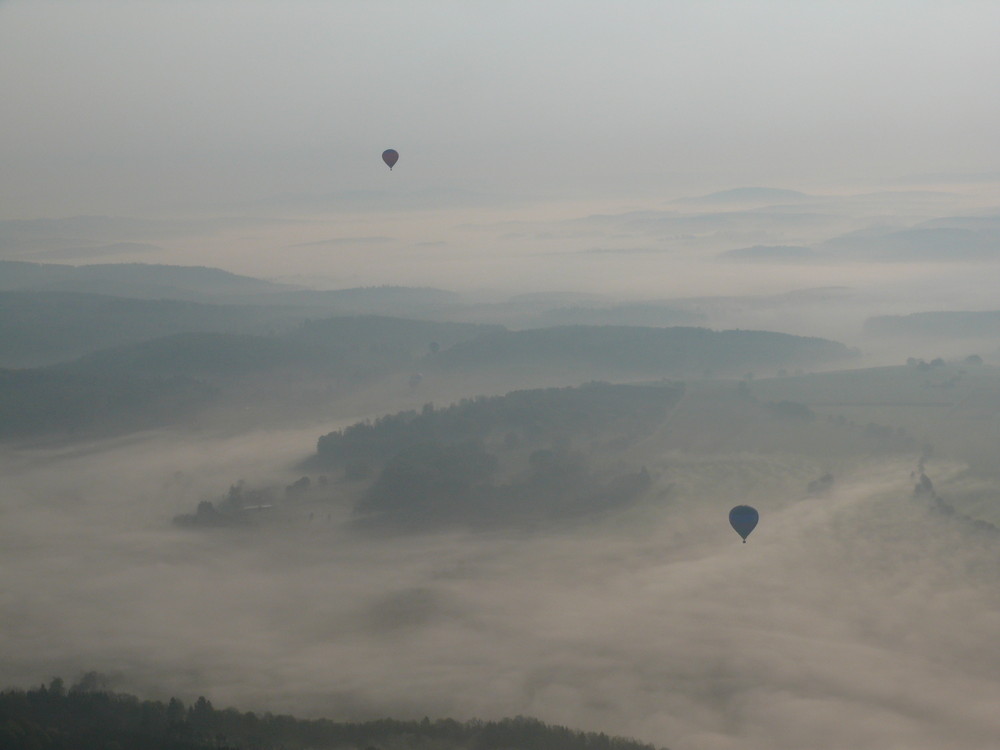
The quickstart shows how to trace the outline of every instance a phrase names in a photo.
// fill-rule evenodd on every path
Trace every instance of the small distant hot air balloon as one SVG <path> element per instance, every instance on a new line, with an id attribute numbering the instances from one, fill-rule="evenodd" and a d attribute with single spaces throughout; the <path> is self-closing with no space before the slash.
<path id="1" fill-rule="evenodd" d="M 382 154 L 382 158 L 383 160 L 391 170 L 396 163 L 398 161 L 399 155 L 397 151 L 393 149 L 387 149 Z"/>
<path id="2" fill-rule="evenodd" d="M 747 536 L 751 533 L 758 523 L 759 517 L 758 511 L 753 507 L 746 505 L 742 505 L 732 508 L 729 514 L 730 523 L 733 528 L 743 539 L 745 545 Z"/>

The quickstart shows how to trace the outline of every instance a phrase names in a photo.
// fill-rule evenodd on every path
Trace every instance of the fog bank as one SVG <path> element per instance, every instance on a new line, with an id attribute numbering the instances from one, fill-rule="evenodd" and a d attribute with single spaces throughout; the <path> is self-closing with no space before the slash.
<path id="1" fill-rule="evenodd" d="M 998 733 L 995 633 L 1000 620 L 1000 597 L 991 578 L 997 562 L 994 537 L 932 512 L 912 494 L 911 464 L 901 460 L 860 468 L 824 497 L 805 497 L 776 475 L 777 464 L 747 455 L 693 461 L 665 455 L 651 502 L 620 515 L 549 531 L 477 534 L 460 532 L 382 537 L 350 530 L 343 505 L 251 529 L 189 532 L 170 526 L 171 515 L 223 493 L 232 481 L 296 475 L 287 466 L 311 450 L 314 430 L 218 439 L 152 435 L 86 449 L 6 451 L 2 458 L 2 671 L 6 685 L 32 684 L 93 669 L 111 675 L 116 688 L 156 696 L 209 697 L 217 705 L 336 718 L 534 715 L 548 722 L 631 736 L 677 749 L 839 747 L 982 748 Z M 746 499 L 761 509 L 762 523 L 744 546 L 724 521 L 729 506 Z"/>

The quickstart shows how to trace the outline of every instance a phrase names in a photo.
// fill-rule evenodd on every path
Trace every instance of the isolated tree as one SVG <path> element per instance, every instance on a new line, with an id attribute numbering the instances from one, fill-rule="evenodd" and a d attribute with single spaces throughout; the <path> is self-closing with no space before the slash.
<path id="1" fill-rule="evenodd" d="M 311 486 L 311 479 L 307 476 L 303 476 L 285 488 L 285 494 L 287 498 L 293 498 L 307 492 Z"/>

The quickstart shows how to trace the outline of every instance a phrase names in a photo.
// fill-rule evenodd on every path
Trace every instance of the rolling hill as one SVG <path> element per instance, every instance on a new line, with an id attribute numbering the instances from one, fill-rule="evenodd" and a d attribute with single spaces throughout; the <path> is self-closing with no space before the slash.
<path id="1" fill-rule="evenodd" d="M 533 368 L 575 371 L 588 378 L 639 377 L 704 377 L 708 370 L 715 375 L 741 376 L 755 368 L 814 367 L 851 359 L 853 352 L 842 344 L 828 340 L 761 331 L 714 331 L 703 328 L 679 327 L 663 328 L 613 326 L 566 326 L 540 329 L 491 333 L 453 347 L 441 355 L 440 364 L 444 369 L 493 368 L 500 370 Z"/>

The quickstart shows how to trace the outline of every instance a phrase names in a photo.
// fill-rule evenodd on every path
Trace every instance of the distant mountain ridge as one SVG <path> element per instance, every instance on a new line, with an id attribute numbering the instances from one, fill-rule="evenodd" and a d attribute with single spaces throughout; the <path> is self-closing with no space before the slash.
<path id="1" fill-rule="evenodd" d="M 461 300 L 458 294 L 439 289 L 387 286 L 318 291 L 266 281 L 207 267 L 122 264 L 71 265 L 0 261 L 0 366 L 30 367 L 68 361 L 98 350 L 181 333 L 203 332 L 266 335 L 287 331 L 304 320 L 363 314 L 376 314 L 430 318 L 444 317 Z"/>
<path id="2" fill-rule="evenodd" d="M 213 303 L 263 304 L 295 305 L 305 307 L 337 308 L 344 312 L 371 312 L 389 307 L 442 305 L 456 303 L 462 298 L 455 292 L 425 287 L 383 286 L 359 287 L 329 290 L 316 290 L 237 274 L 214 267 L 165 265 L 136 263 L 111 263 L 79 265 L 0 260 L 0 291 L 30 291 L 86 293 L 138 299 L 166 299 Z"/>
<path id="3" fill-rule="evenodd" d="M 202 300 L 211 295 L 251 294 L 270 293 L 294 289 L 294 287 L 230 273 L 219 268 L 131 263 L 80 265 L 31 263 L 19 261 L 0 261 L 0 290 L 67 291 L 155 299 L 161 298 Z"/>
<path id="4" fill-rule="evenodd" d="M 935 311 L 898 315 L 876 316 L 865 320 L 865 332 L 871 335 L 900 336 L 932 336 L 953 338 L 988 337 L 1000 336 L 1000 310 L 992 311 Z"/>
<path id="5" fill-rule="evenodd" d="M 944 226 L 933 224 L 903 229 L 869 228 L 837 236 L 811 247 L 804 246 L 756 245 L 723 252 L 715 256 L 722 261 L 796 262 L 819 261 L 827 262 L 850 261 L 889 262 L 939 262 L 992 260 L 1000 257 L 1000 229 L 990 217 L 980 222 L 961 221 L 965 226 Z"/>
<path id="6" fill-rule="evenodd" d="M 810 248 L 803 246 L 777 245 L 755 245 L 750 247 L 740 248 L 721 253 L 718 257 L 725 260 L 738 261 L 803 261 L 810 260 L 816 257 L 815 252 Z"/>
<path id="7" fill-rule="evenodd" d="M 832 259 L 842 258 L 884 261 L 945 261 L 994 259 L 1000 257 L 1000 229 L 989 227 L 975 229 L 933 226 L 880 232 L 865 231 L 852 233 L 831 239 L 820 245 L 820 252 Z"/>
<path id="8" fill-rule="evenodd" d="M 811 198 L 808 194 L 796 190 L 762 187 L 740 187 L 712 193 L 701 196 L 677 199 L 672 203 L 712 203 L 723 204 L 732 203 L 796 201 Z"/>

